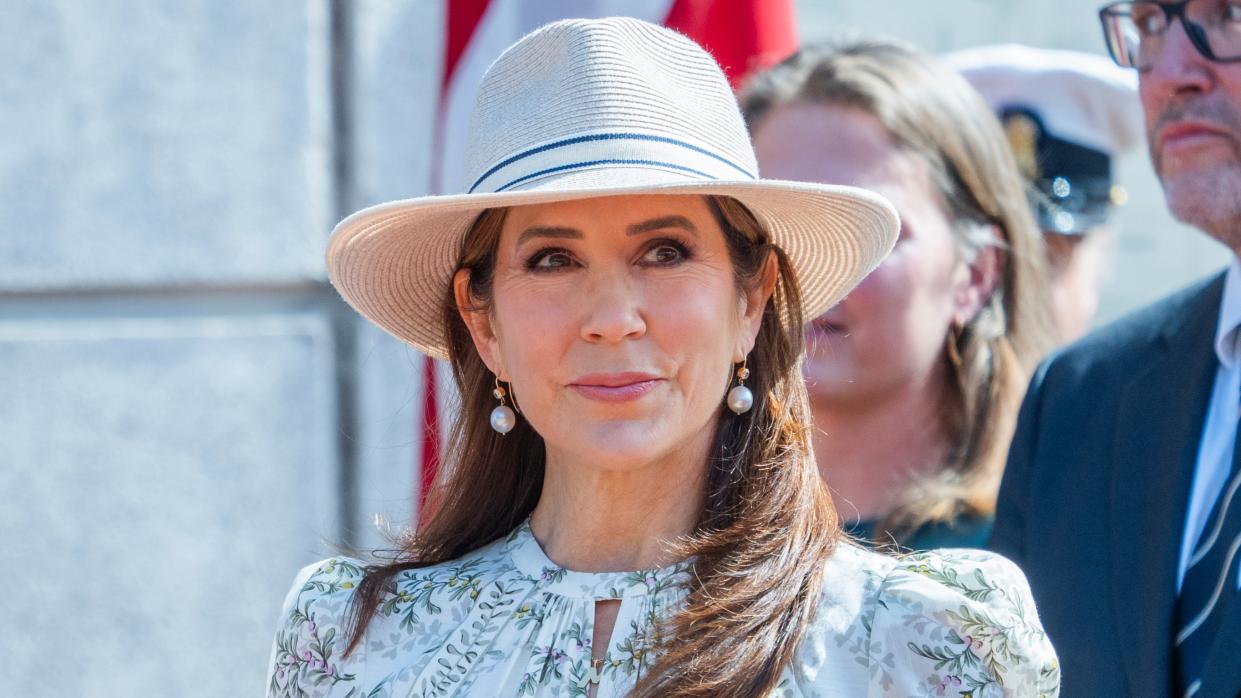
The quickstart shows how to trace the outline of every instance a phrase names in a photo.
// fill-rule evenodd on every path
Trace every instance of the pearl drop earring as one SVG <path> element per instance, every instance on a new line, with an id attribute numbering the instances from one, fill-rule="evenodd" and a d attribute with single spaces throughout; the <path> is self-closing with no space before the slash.
<path id="1" fill-rule="evenodd" d="M 490 415 L 490 424 L 491 428 L 502 435 L 507 434 L 516 426 L 516 416 L 513 410 L 505 404 L 505 398 L 507 394 L 496 375 L 493 396 L 500 400 L 500 405 L 494 408 Z"/>
<path id="2" fill-rule="evenodd" d="M 744 381 L 749 377 L 750 373 L 746 365 L 746 361 L 744 358 L 741 366 L 736 370 L 737 385 L 728 392 L 726 403 L 730 410 L 739 415 L 748 412 L 753 404 L 753 393 L 744 385 Z"/>

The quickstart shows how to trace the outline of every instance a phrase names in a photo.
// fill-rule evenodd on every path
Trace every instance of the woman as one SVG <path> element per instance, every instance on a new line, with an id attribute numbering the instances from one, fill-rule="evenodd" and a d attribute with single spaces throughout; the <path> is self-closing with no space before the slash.
<path id="1" fill-rule="evenodd" d="M 1048 301 L 1040 241 L 1008 143 L 989 108 L 961 77 L 928 56 L 889 42 L 868 42 L 807 49 L 754 79 L 741 100 L 763 174 L 774 178 L 868 187 L 888 197 L 901 216 L 901 234 L 893 253 L 843 301 L 810 324 L 805 370 L 815 423 L 815 451 L 845 523 L 859 538 L 916 549 L 983 546 L 990 530 L 997 490 L 1015 418 L 1030 370 L 1049 345 Z"/>
<path id="2" fill-rule="evenodd" d="M 894 243 L 897 217 L 882 198 L 857 189 L 757 180 L 753 152 L 728 84 L 714 62 L 688 38 L 634 19 L 549 24 L 511 47 L 487 72 L 471 124 L 468 194 L 395 202 L 357 213 L 339 224 L 328 249 L 330 275 L 343 296 L 370 320 L 423 351 L 450 359 L 463 399 L 435 512 L 389 563 L 369 566 L 340 557 L 307 567 L 292 586 L 273 650 L 268 695 L 653 696 L 858 695 L 959 690 L 1056 693 L 1059 673 L 1019 570 L 985 552 L 889 559 L 840 542 L 835 513 L 815 470 L 806 429 L 808 406 L 799 371 L 802 315 L 822 313 L 873 267 Z"/>

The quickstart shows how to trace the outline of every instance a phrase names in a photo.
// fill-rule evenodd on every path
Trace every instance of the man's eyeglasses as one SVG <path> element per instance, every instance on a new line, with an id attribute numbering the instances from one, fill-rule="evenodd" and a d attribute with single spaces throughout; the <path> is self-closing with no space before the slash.
<path id="1" fill-rule="evenodd" d="M 1187 37 L 1201 56 L 1211 61 L 1222 62 L 1241 61 L 1241 0 L 1184 0 L 1180 2 L 1159 2 L 1148 0 L 1130 2 L 1114 2 L 1103 7 L 1099 13 L 1109 51 L 1115 62 L 1121 66 L 1145 70 L 1150 68 L 1161 53 L 1174 19 L 1179 19 Z"/>

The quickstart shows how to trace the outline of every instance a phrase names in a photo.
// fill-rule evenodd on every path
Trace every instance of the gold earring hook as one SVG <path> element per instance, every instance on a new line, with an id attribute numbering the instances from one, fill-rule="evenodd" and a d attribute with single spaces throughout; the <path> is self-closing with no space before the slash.
<path id="1" fill-rule="evenodd" d="M 502 407 L 505 403 L 505 397 L 507 393 L 501 384 L 497 374 L 494 378 L 495 387 L 492 395 L 500 401 Z"/>
<path id="2" fill-rule="evenodd" d="M 747 366 L 748 364 L 748 356 L 743 358 L 741 365 L 736 369 L 736 376 L 740 385 L 750 376 L 750 372 Z"/>

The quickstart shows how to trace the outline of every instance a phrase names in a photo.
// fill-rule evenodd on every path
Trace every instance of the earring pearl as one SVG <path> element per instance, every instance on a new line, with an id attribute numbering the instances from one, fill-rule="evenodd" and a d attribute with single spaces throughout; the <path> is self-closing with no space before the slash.
<path id="1" fill-rule="evenodd" d="M 492 429 L 501 434 L 506 434 L 514 428 L 516 423 L 516 417 L 514 411 L 509 407 L 505 405 L 501 405 L 494 408 L 490 415 L 490 425 Z"/>
<path id="2" fill-rule="evenodd" d="M 499 405 L 493 409 L 490 415 L 490 425 L 492 429 L 502 435 L 507 434 L 516 426 L 516 416 L 513 410 L 504 403 L 507 392 L 501 385 L 497 374 L 494 385 L 493 396 L 500 401 Z"/>
<path id="3" fill-rule="evenodd" d="M 744 385 L 744 381 L 751 376 L 745 358 L 736 371 L 737 385 L 726 394 L 726 404 L 735 414 L 740 415 L 749 411 L 753 404 L 753 393 Z"/>
<path id="4" fill-rule="evenodd" d="M 727 396 L 727 406 L 735 413 L 739 415 L 749 411 L 753 404 L 753 395 L 749 388 L 743 385 L 737 385 L 730 390 Z"/>

